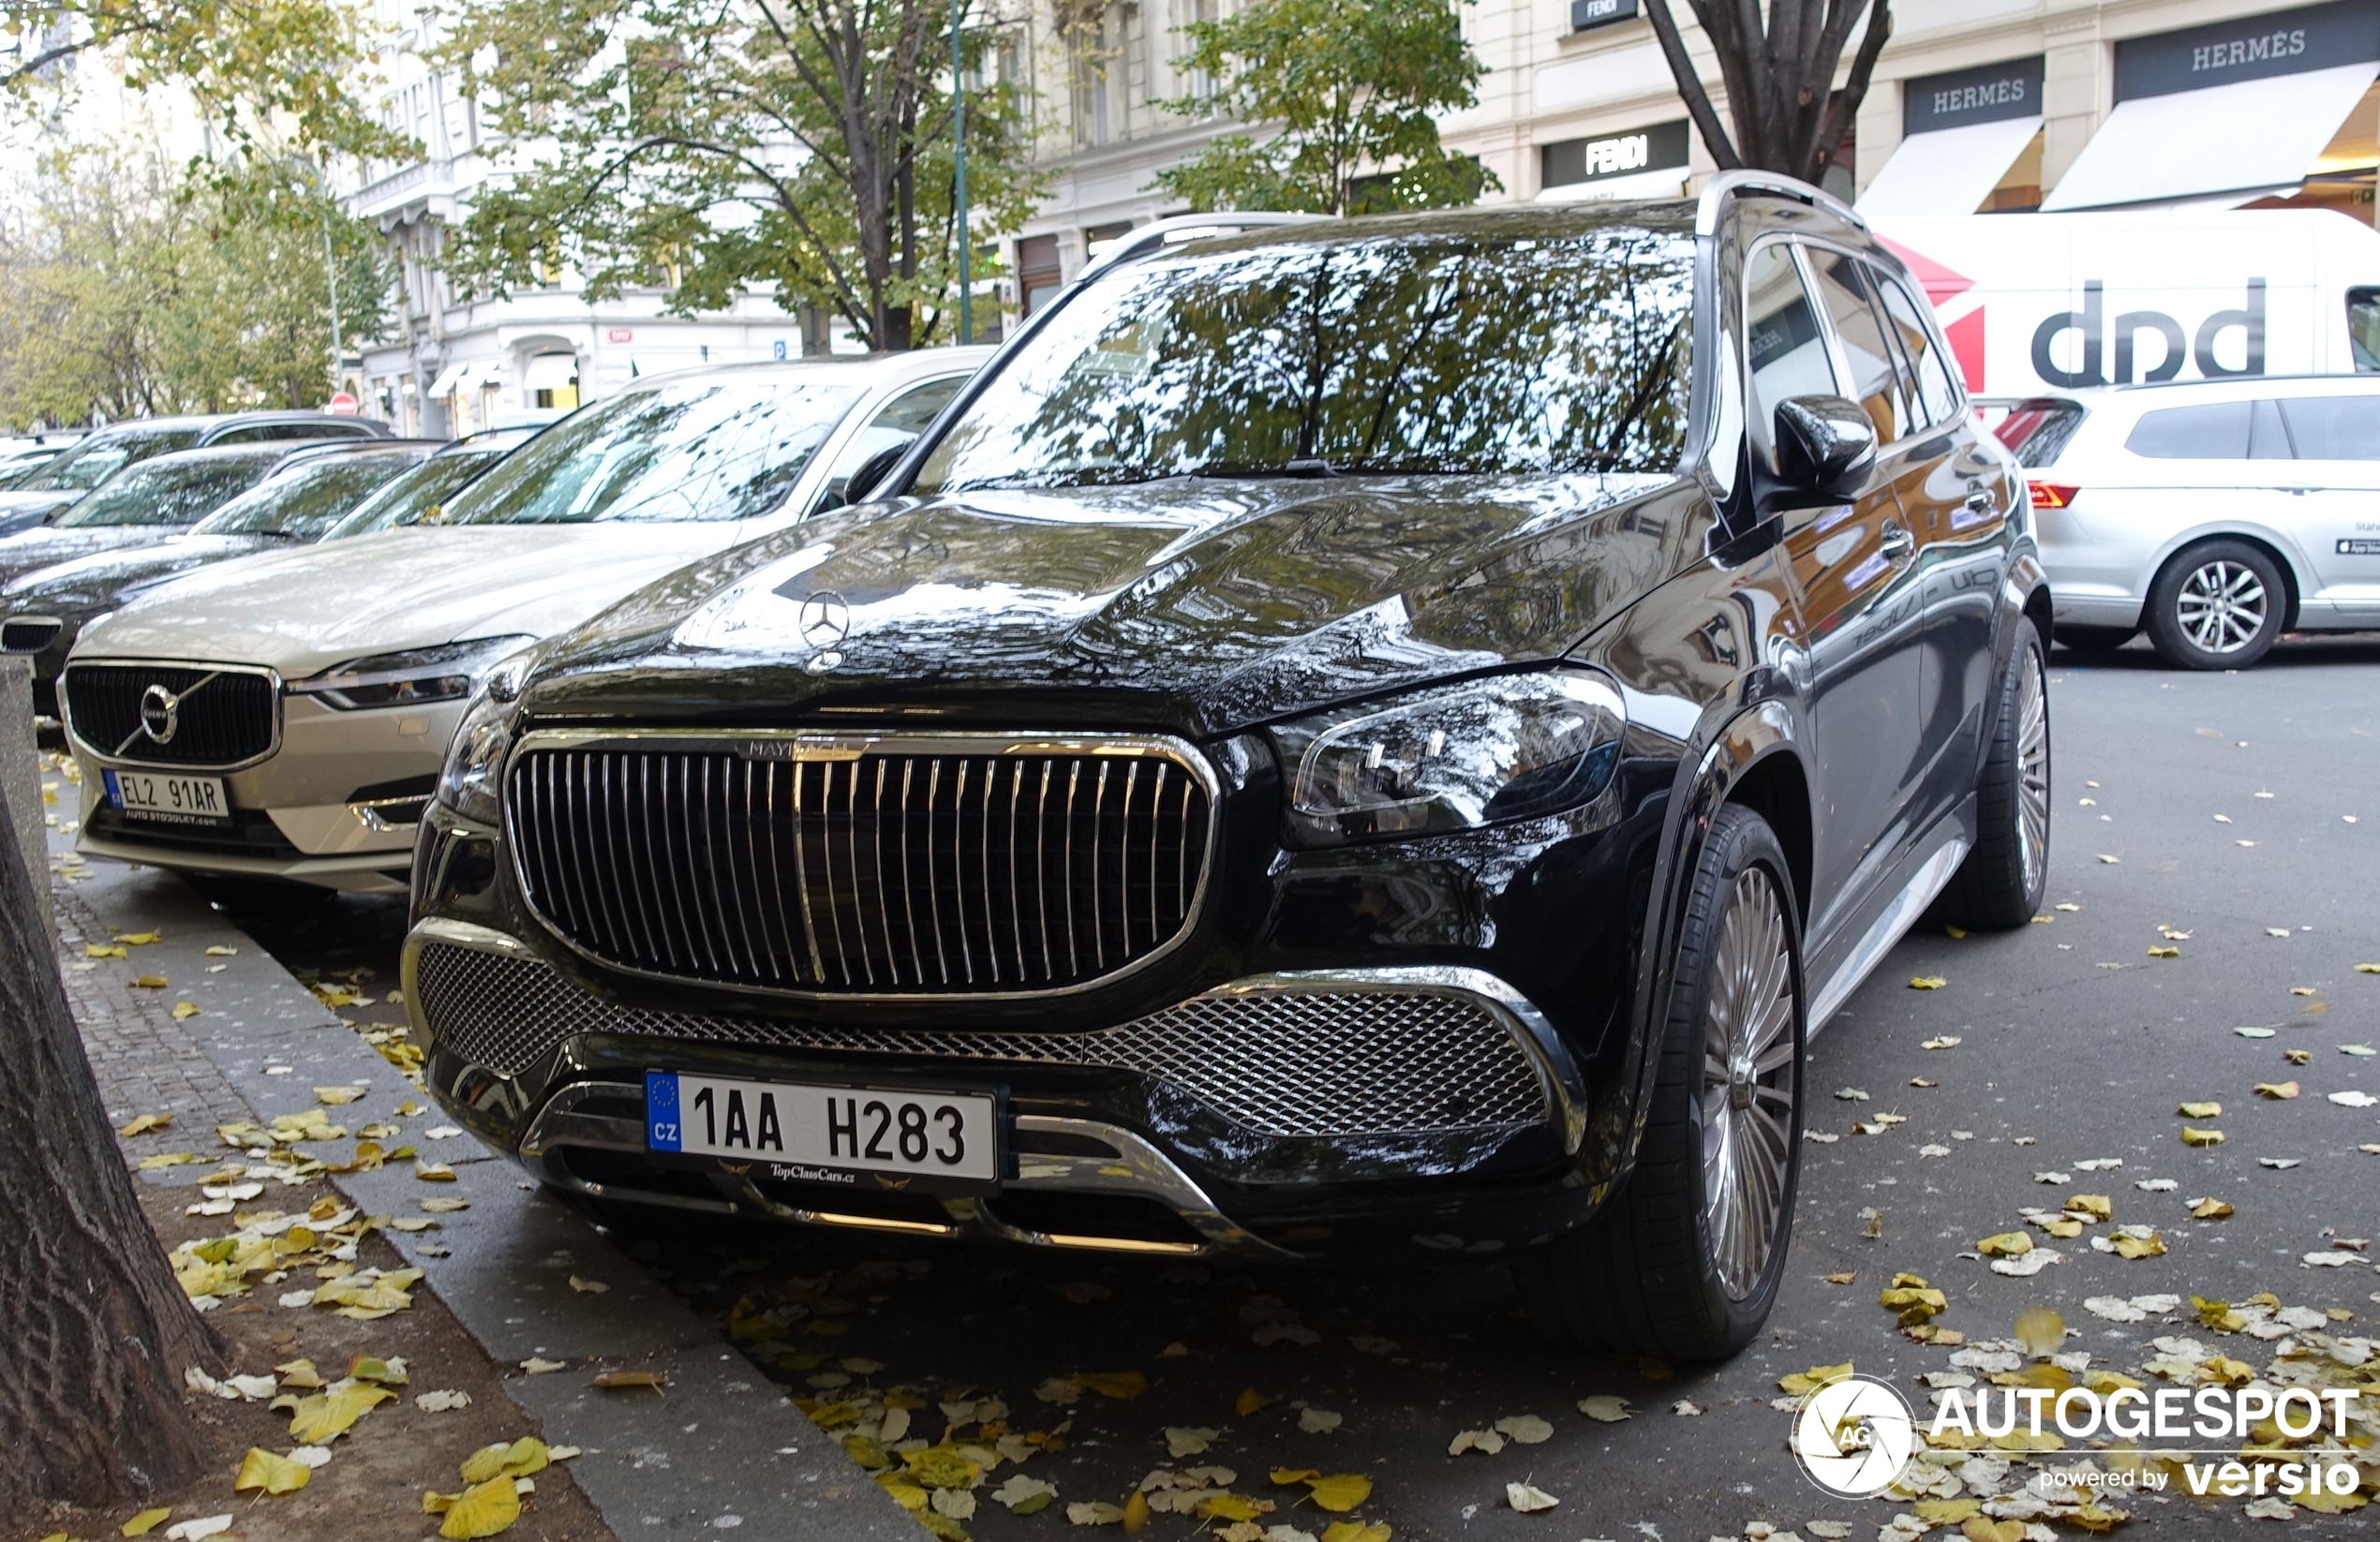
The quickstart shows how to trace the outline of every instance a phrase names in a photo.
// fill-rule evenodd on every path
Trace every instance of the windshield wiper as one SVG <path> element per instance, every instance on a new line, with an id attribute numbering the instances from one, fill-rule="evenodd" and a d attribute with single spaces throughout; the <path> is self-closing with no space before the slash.
<path id="1" fill-rule="evenodd" d="M 1252 466 L 1210 465 L 1194 467 L 1184 474 L 1194 477 L 1231 480 L 1281 478 L 1323 479 L 1339 477 L 1343 473 L 1325 460 L 1317 458 L 1298 458 L 1277 466 Z"/>

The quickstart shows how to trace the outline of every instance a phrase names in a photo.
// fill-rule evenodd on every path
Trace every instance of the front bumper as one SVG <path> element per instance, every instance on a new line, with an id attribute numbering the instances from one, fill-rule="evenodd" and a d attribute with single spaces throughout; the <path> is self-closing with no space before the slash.
<path id="1" fill-rule="evenodd" d="M 108 805 L 102 772 L 110 767 L 141 771 L 186 770 L 116 760 L 67 730 L 68 741 L 82 766 L 83 790 L 77 846 L 82 853 L 182 870 L 296 882 L 352 892 L 403 894 L 421 816 L 462 710 L 461 703 L 363 711 L 336 711 L 309 699 L 283 697 L 278 741 L 266 757 L 231 771 L 193 764 L 186 774 L 221 778 L 233 818 L 223 825 L 153 823 L 126 817 Z"/>
<path id="2" fill-rule="evenodd" d="M 1490 1254 L 1569 1229 L 1589 1208 L 1573 1168 L 1587 1127 L 1583 1072 L 1540 1012 L 1510 986 L 1480 970 L 1426 966 L 1287 971 L 1234 980 L 1110 1028 L 1074 1032 L 885 1030 L 662 1010 L 607 1000 L 505 931 L 434 917 L 416 926 L 404 953 L 404 993 L 439 1100 L 550 1184 L 593 1196 L 779 1221 L 1125 1252 L 1317 1256 L 1386 1252 Z M 992 1092 L 1007 1110 L 1006 1164 L 996 1194 L 950 1197 L 772 1182 L 751 1164 L 656 1164 L 646 1157 L 642 1076 L 647 1067 L 729 1076 Z"/>

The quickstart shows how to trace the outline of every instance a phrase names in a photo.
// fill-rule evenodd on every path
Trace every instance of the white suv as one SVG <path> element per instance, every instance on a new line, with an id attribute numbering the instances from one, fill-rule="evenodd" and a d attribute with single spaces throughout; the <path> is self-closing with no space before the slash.
<path id="1" fill-rule="evenodd" d="M 2025 400 L 1998 428 L 2026 468 L 2043 558 L 2052 584 L 2057 641 L 2081 648 L 2116 647 L 2143 629 L 2168 662 L 2194 669 L 2240 668 L 2259 660 L 2283 631 L 2380 630 L 2380 376 L 2237 378 L 2109 388 Z"/>

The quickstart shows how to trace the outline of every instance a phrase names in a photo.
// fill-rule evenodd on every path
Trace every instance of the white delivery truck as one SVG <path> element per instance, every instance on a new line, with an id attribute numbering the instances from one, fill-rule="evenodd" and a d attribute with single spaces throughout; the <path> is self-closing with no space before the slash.
<path id="1" fill-rule="evenodd" d="M 1903 258 L 1928 291 L 1972 396 L 2003 400 L 2094 385 L 2227 377 L 2380 371 L 2380 232 L 2335 211 L 2180 211 L 1872 217 L 1874 230 Z"/>

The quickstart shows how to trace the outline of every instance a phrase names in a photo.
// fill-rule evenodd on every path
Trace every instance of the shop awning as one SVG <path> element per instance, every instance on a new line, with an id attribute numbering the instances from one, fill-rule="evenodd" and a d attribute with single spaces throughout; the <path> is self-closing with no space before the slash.
<path id="1" fill-rule="evenodd" d="M 2376 66 L 2369 62 L 2125 101 L 2118 105 L 2042 204 L 2043 212 L 2128 206 L 2239 194 L 2243 199 L 2298 185 L 2374 81 Z"/>
<path id="2" fill-rule="evenodd" d="M 438 375 L 425 394 L 432 399 L 443 397 L 453 393 L 463 377 L 473 366 L 461 363 L 454 363 L 449 364 Z"/>
<path id="3" fill-rule="evenodd" d="M 571 387 L 578 373 L 577 356 L 568 353 L 549 353 L 533 356 L 528 361 L 524 374 L 523 388 L 527 391 L 558 390 Z"/>
<path id="4" fill-rule="evenodd" d="M 2042 118 L 2030 116 L 1918 133 L 1906 137 L 1858 200 L 1857 209 L 1869 215 L 1973 215 L 2042 128 Z"/>

